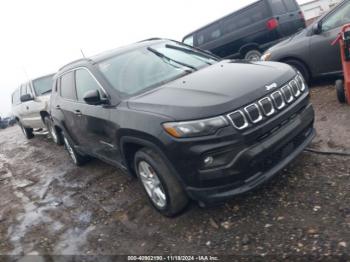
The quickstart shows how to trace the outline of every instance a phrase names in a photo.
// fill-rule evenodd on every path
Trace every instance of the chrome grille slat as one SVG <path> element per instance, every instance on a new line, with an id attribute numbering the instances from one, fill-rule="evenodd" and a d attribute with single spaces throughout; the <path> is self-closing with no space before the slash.
<path id="1" fill-rule="evenodd" d="M 248 117 L 252 123 L 256 123 L 260 122 L 263 118 L 262 114 L 261 113 L 260 109 L 258 105 L 254 103 L 255 104 L 252 104 L 244 108 L 244 111 L 247 113 Z M 256 118 L 251 114 L 254 113 L 250 110 L 254 107 L 255 110 L 257 110 L 258 116 Z"/>
<path id="2" fill-rule="evenodd" d="M 252 125 L 256 124 L 260 122 L 266 118 L 268 118 L 277 113 L 280 112 L 290 104 L 298 99 L 305 91 L 307 87 L 302 77 L 299 74 L 283 86 L 267 96 L 262 98 L 255 102 L 251 104 L 233 112 L 227 115 L 227 116 L 234 127 L 239 130 L 242 130 Z"/>
<path id="3" fill-rule="evenodd" d="M 275 109 L 273 104 L 271 98 L 267 97 L 264 98 L 259 100 L 258 104 L 259 104 L 265 116 L 269 116 L 275 113 Z M 271 107 L 270 111 L 267 112 L 267 111 L 264 105 L 264 101 L 268 101 L 267 102 L 270 106 Z"/>

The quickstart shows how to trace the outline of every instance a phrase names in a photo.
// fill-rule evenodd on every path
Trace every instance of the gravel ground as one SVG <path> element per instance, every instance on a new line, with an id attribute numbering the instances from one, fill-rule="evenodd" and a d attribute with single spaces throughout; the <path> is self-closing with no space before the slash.
<path id="1" fill-rule="evenodd" d="M 350 254 L 350 163 L 350 157 L 333 156 L 304 153 L 273 180 L 257 190 L 243 196 L 237 197 L 221 205 L 202 209 L 195 204 L 191 205 L 183 215 L 173 219 L 164 218 L 150 207 L 137 181 L 129 178 L 113 167 L 95 160 L 80 168 L 73 166 L 63 147 L 54 146 L 45 134 L 38 135 L 32 140 L 26 141 L 17 126 L 0 131 L 0 254 L 16 255 L 31 254 L 99 255 L 126 254 L 188 254 L 236 255 L 242 258 L 252 258 L 257 255 L 265 257 L 288 258 L 292 259 L 305 257 L 321 259 Z M 337 102 L 334 89 L 330 86 L 321 86 L 312 88 L 311 93 L 317 116 L 316 122 L 317 136 L 311 147 L 324 150 L 350 150 L 350 108 Z"/>

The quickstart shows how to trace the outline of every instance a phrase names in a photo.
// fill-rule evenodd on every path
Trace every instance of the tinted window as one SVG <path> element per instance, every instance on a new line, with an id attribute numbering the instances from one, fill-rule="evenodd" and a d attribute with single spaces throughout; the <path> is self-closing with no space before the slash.
<path id="1" fill-rule="evenodd" d="M 205 29 L 199 32 L 197 36 L 197 41 L 198 45 L 199 45 L 210 42 L 219 38 L 222 34 L 220 26 L 220 24 L 219 23 L 208 27 Z"/>
<path id="2" fill-rule="evenodd" d="M 51 92 L 53 82 L 52 75 L 44 77 L 35 80 L 33 81 L 33 85 L 36 95 L 39 96 L 46 94 Z"/>
<path id="3" fill-rule="evenodd" d="M 60 93 L 62 97 L 67 99 L 76 100 L 76 93 L 74 85 L 74 74 L 72 71 L 61 76 L 61 82 L 60 89 Z"/>
<path id="4" fill-rule="evenodd" d="M 345 24 L 350 22 L 350 2 L 347 2 L 347 3 L 343 5 L 336 11 L 324 20 L 322 24 L 322 29 L 323 31 L 327 31 L 341 26 Z"/>
<path id="5" fill-rule="evenodd" d="M 20 104 L 20 89 L 18 89 L 13 93 L 12 100 L 12 104 L 16 105 L 19 104 Z"/>
<path id="6" fill-rule="evenodd" d="M 274 14 L 283 14 L 287 12 L 282 0 L 270 0 L 272 10 Z"/>
<path id="7" fill-rule="evenodd" d="M 264 19 L 268 16 L 268 11 L 264 2 L 258 2 L 258 3 L 252 6 L 247 9 L 233 14 L 227 18 L 225 19 L 223 27 L 224 29 L 224 33 L 230 33 L 243 27 L 245 27 L 253 23 L 255 23 L 259 22 Z"/>
<path id="8" fill-rule="evenodd" d="M 79 101 L 84 101 L 83 98 L 86 93 L 87 92 L 91 90 L 98 90 L 100 89 L 98 84 L 96 81 L 87 70 L 83 69 L 80 69 L 76 71 L 75 79 L 76 77 L 76 85 L 77 97 Z"/>
<path id="9" fill-rule="evenodd" d="M 286 6 L 288 11 L 295 11 L 299 9 L 298 5 L 296 4 L 295 0 L 284 0 L 285 6 Z"/>

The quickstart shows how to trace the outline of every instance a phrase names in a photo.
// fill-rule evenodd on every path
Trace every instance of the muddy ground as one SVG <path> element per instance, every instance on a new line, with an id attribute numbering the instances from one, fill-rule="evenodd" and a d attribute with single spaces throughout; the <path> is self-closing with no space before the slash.
<path id="1" fill-rule="evenodd" d="M 174 219 L 165 218 L 151 208 L 138 182 L 128 177 L 115 168 L 99 161 L 95 160 L 80 168 L 73 165 L 63 147 L 56 146 L 44 135 L 38 135 L 33 140 L 27 141 L 17 126 L 0 131 L 0 254 L 83 254 L 87 255 L 136 254 L 224 254 L 290 257 L 305 255 L 322 258 L 327 255 L 350 255 L 350 157 L 319 155 L 305 152 L 273 180 L 256 191 L 236 198 L 219 206 L 202 209 L 193 203 L 184 214 Z M 317 115 L 316 124 L 318 135 L 311 146 L 324 150 L 350 150 L 350 107 L 341 105 L 337 102 L 333 86 L 321 86 L 312 88 L 312 99 Z"/>

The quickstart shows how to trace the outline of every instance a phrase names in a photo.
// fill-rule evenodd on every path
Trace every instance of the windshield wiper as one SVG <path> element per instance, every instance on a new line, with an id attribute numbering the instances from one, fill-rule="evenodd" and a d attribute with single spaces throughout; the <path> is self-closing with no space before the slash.
<path id="1" fill-rule="evenodd" d="M 41 95 L 52 92 L 52 90 L 48 90 L 46 91 L 41 93 Z"/>
<path id="2" fill-rule="evenodd" d="M 150 47 L 148 47 L 147 50 L 151 51 L 151 52 L 160 57 L 169 61 L 175 62 L 176 63 L 182 66 L 192 69 L 193 71 L 197 71 L 198 69 L 195 67 L 182 62 L 176 60 L 171 58 L 160 52 Z"/>
<path id="3" fill-rule="evenodd" d="M 182 51 L 189 54 L 195 54 L 197 56 L 204 58 L 204 59 L 202 59 L 197 57 L 195 57 L 199 60 L 209 65 L 211 65 L 213 64 L 205 60 L 206 59 L 208 59 L 208 57 L 207 57 L 203 54 L 197 51 L 192 50 L 176 46 L 167 44 L 166 43 L 165 47 L 170 49 L 179 50 L 177 51 Z M 212 59 L 212 60 L 216 61 L 213 59 Z"/>

